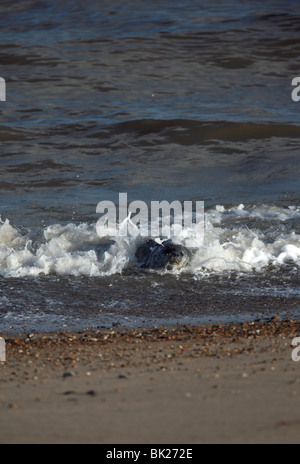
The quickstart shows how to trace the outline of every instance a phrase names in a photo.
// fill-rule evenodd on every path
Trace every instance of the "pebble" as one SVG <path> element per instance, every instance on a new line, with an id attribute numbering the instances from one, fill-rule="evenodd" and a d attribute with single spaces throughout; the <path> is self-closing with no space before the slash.
<path id="1" fill-rule="evenodd" d="M 63 376 L 64 378 L 69 377 L 73 377 L 75 375 L 73 371 L 68 371 L 64 372 Z"/>
<path id="2" fill-rule="evenodd" d="M 17 409 L 20 407 L 16 404 L 12 404 L 14 403 L 10 404 L 9 403 L 9 408 L 12 409 Z"/>

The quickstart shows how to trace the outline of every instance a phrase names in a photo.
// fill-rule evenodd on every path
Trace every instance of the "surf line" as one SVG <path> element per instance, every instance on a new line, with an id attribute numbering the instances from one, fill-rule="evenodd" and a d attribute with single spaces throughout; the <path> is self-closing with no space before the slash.
<path id="1" fill-rule="evenodd" d="M 170 202 L 166 200 L 160 201 L 151 201 L 150 211 L 146 202 L 139 200 L 132 201 L 128 206 L 128 197 L 127 193 L 119 193 L 119 201 L 117 207 L 113 201 L 106 200 L 99 202 L 96 208 L 96 213 L 101 215 L 97 222 L 97 229 L 101 236 L 101 230 L 105 234 L 111 236 L 130 236 L 130 226 L 143 237 L 156 236 L 181 236 L 185 232 L 189 233 L 192 231 L 197 234 L 198 238 L 204 235 L 204 201 L 187 201 L 181 202 L 177 200 Z"/>

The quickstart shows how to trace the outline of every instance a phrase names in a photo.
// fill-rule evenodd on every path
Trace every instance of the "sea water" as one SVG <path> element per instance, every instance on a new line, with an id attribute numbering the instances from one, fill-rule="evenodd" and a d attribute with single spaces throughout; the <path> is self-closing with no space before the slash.
<path id="1" fill-rule="evenodd" d="M 91 1 L 82 6 L 67 0 L 38 3 L 21 1 L 13 5 L 7 3 L 1 7 L 1 77 L 6 82 L 6 101 L 0 101 L 0 330 L 54 330 L 65 327 L 159 324 L 163 321 L 175 323 L 271 317 L 275 313 L 297 317 L 299 308 L 300 218 L 299 103 L 292 98 L 292 81 L 298 74 L 298 32 L 300 19 L 297 1 L 210 2 L 196 1 L 113 3 Z M 194 247 L 193 260 L 183 269 L 170 271 L 146 272 L 137 267 L 135 251 L 140 239 L 138 234 L 114 238 L 99 232 L 97 206 L 103 200 L 117 204 L 119 192 L 126 192 L 129 201 L 139 200 L 149 205 L 153 201 L 203 201 L 205 208 L 205 230 L 203 243 L 185 234 L 176 236 L 177 242 Z"/>

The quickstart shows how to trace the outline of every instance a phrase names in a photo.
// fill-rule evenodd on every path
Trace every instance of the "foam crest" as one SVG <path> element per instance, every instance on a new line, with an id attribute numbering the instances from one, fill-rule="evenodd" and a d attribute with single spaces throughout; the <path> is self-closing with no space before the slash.
<path id="1" fill-rule="evenodd" d="M 266 272 L 270 269 L 280 269 L 294 266 L 296 273 L 300 270 L 300 207 L 271 207 L 267 205 L 247 207 L 243 205 L 227 208 L 221 204 L 205 212 L 205 229 L 204 240 L 199 241 L 198 237 L 183 231 L 182 236 L 177 236 L 175 242 L 191 247 L 194 252 L 193 259 L 187 267 L 179 271 L 167 271 L 176 273 L 187 272 L 196 276 L 202 276 L 212 273 L 221 273 L 234 271 L 246 273 Z M 135 251 L 145 238 L 141 237 L 137 228 L 128 217 L 126 226 L 130 233 L 126 236 L 121 236 L 113 240 L 94 224 L 83 223 L 78 225 L 71 223 L 67 225 L 56 224 L 39 230 L 24 231 L 13 226 L 8 220 L 0 222 L 0 274 L 4 277 L 23 277 L 55 274 L 61 276 L 85 276 L 96 277 L 120 274 L 136 266 Z"/>

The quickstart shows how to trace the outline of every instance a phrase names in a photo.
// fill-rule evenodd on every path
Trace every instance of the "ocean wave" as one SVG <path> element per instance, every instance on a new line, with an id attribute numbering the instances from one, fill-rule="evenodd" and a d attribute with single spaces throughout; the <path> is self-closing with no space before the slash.
<path id="1" fill-rule="evenodd" d="M 197 237 L 190 237 L 185 234 L 176 237 L 176 242 L 186 245 L 187 241 L 195 252 L 193 260 L 182 270 L 162 271 L 177 275 L 187 273 L 198 277 L 202 277 L 216 273 L 236 272 L 247 273 L 265 272 L 288 269 L 298 274 L 300 267 L 300 207 L 253 206 L 246 207 L 242 205 L 231 207 L 218 205 L 205 212 L 205 229 L 204 240 L 200 243 Z M 8 219 L 0 223 L 0 273 L 4 278 L 48 275 L 102 277 L 138 269 L 135 254 L 138 245 L 142 239 L 136 228 L 127 237 L 118 237 L 114 240 L 97 227 L 97 223 L 92 224 L 84 223 L 78 224 L 70 223 L 66 225 L 56 224 L 44 228 L 29 230 L 20 229 L 12 225 Z"/>
<path id="2" fill-rule="evenodd" d="M 205 121 L 200 121 L 188 119 L 135 119 L 119 123 L 111 126 L 110 131 L 115 134 L 130 133 L 135 133 L 139 136 L 144 136 L 150 134 L 159 134 L 171 138 L 173 142 L 184 144 L 193 144 L 201 141 L 214 139 L 239 141 L 253 139 L 261 139 L 275 137 L 300 137 L 300 126 L 293 124 L 259 123 L 251 122 Z M 94 136 L 98 137 L 100 135 L 97 131 Z M 91 133 L 90 137 L 94 137 Z"/>

